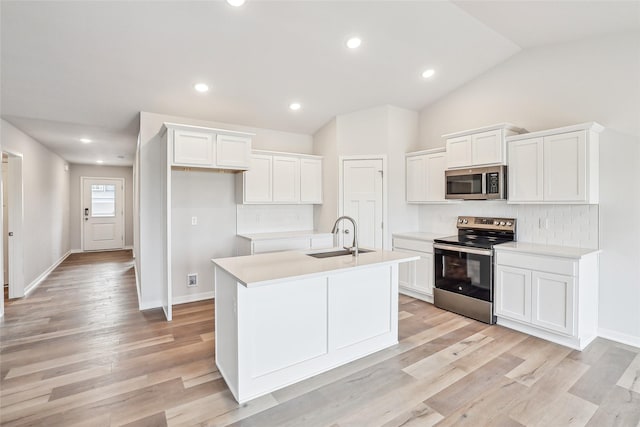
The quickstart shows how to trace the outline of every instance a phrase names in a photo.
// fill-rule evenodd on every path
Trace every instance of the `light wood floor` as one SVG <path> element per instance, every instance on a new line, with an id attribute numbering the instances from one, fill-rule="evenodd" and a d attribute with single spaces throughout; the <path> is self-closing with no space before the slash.
<path id="1" fill-rule="evenodd" d="M 400 296 L 400 343 L 391 348 L 239 406 L 232 397 L 214 364 L 213 301 L 175 306 L 174 321 L 165 323 L 161 310 L 138 311 L 135 283 L 130 251 L 71 255 L 30 297 L 9 302 L 0 327 L 1 422 L 3 426 L 101 426 L 118 425 L 141 426 L 187 425 L 286 426 L 483 426 L 640 426 L 640 349 L 599 339 L 581 353 L 497 326 L 490 326 L 444 311 L 408 297 Z"/>

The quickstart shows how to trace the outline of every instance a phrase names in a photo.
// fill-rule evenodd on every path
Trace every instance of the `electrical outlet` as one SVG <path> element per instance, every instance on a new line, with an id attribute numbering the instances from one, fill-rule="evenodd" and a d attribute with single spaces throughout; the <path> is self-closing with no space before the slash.
<path id="1" fill-rule="evenodd" d="M 194 287 L 198 285 L 198 277 L 197 273 L 192 273 L 187 275 L 187 280 L 188 278 L 187 285 L 189 287 Z"/>
<path id="2" fill-rule="evenodd" d="M 197 225 L 198 220 L 196 216 L 193 216 L 191 219 L 191 225 Z"/>

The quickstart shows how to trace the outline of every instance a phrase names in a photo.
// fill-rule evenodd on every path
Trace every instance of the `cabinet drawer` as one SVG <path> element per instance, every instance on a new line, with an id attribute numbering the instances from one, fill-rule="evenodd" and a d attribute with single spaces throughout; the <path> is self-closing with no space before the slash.
<path id="1" fill-rule="evenodd" d="M 253 244 L 253 253 L 256 254 L 261 253 L 294 250 L 299 250 L 310 249 L 310 238 L 292 238 L 290 239 L 276 239 L 255 241 Z"/>
<path id="2" fill-rule="evenodd" d="M 496 251 L 496 264 L 522 268 L 539 271 L 571 276 L 577 276 L 578 270 L 577 261 L 569 259 L 529 254 L 525 254 L 502 251 Z"/>
<path id="3" fill-rule="evenodd" d="M 429 253 L 433 253 L 433 243 L 430 241 L 423 241 L 407 239 L 399 238 L 393 238 L 393 245 L 394 249 L 400 249 L 417 251 Z"/>

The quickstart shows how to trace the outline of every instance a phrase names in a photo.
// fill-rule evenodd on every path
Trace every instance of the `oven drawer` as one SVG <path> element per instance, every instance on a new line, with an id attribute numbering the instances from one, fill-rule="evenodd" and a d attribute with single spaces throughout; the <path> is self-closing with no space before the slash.
<path id="1" fill-rule="evenodd" d="M 421 252 L 429 253 L 433 253 L 433 243 L 430 241 L 425 241 L 397 238 L 393 238 L 393 247 L 397 249 L 402 249 Z"/>
<path id="2" fill-rule="evenodd" d="M 516 267 L 570 276 L 578 276 L 578 264 L 575 260 L 539 255 L 516 253 L 508 251 L 504 251 L 496 250 L 496 264 L 501 265 Z"/>

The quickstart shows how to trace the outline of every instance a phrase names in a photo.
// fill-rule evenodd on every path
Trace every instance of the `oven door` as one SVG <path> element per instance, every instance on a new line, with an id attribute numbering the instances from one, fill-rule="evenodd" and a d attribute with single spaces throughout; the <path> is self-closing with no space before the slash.
<path id="1" fill-rule="evenodd" d="M 468 200 L 479 199 L 486 199 L 485 189 L 486 187 L 485 174 L 481 172 L 474 172 L 473 170 L 465 171 L 445 171 L 446 185 L 446 190 L 445 199 L 464 199 Z"/>
<path id="2" fill-rule="evenodd" d="M 434 265 L 435 279 L 434 284 L 436 288 L 463 295 L 488 302 L 493 302 L 493 251 L 489 249 L 473 248 L 461 246 L 434 243 Z"/>

